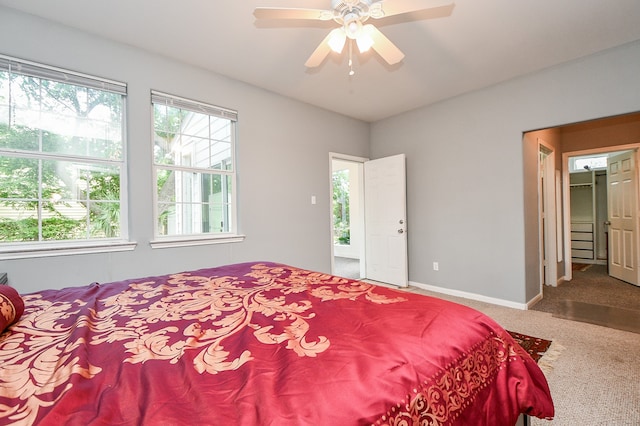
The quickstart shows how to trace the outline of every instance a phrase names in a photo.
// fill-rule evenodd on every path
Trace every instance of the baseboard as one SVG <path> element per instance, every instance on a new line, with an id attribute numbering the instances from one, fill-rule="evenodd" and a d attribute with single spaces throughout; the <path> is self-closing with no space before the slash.
<path id="1" fill-rule="evenodd" d="M 541 300 L 543 299 L 543 295 L 544 294 L 540 293 L 539 294 L 529 301 L 528 301 L 526 305 L 528 307 L 525 309 L 529 309 Z"/>
<path id="2" fill-rule="evenodd" d="M 479 301 L 520 310 L 528 310 L 529 305 L 527 304 L 519 303 L 502 299 L 494 298 L 467 292 L 444 288 L 426 284 L 410 281 L 410 285 L 415 287 L 434 292 L 467 299 Z"/>

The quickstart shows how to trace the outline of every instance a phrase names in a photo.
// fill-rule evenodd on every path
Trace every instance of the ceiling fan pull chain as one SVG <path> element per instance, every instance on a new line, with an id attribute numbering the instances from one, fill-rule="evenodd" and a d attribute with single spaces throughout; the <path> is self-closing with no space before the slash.
<path id="1" fill-rule="evenodd" d="M 353 40 L 349 40 L 349 58 L 348 62 L 349 68 L 349 76 L 353 76 L 355 73 L 354 69 L 353 68 L 352 54 L 353 46 Z"/>

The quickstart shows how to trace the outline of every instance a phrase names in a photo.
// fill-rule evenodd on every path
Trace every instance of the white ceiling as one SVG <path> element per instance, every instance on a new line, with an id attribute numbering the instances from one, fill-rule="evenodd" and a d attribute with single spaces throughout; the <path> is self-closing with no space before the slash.
<path id="1" fill-rule="evenodd" d="M 389 67 L 374 51 L 354 56 L 355 76 L 349 77 L 346 48 L 342 55 L 332 54 L 319 68 L 307 70 L 304 63 L 335 22 L 257 22 L 252 13 L 255 7 L 298 7 L 320 9 L 330 9 L 331 0 L 115 0 L 101 1 L 79 0 L 0 0 L 0 4 L 207 69 L 323 108 L 366 121 L 374 121 L 606 49 L 640 39 L 640 0 L 456 0 L 453 14 L 446 18 L 401 22 L 393 17 L 372 22 L 407 55 L 401 63 Z M 445 0 L 384 0 L 388 2 L 412 1 L 426 6 L 444 4 Z"/>

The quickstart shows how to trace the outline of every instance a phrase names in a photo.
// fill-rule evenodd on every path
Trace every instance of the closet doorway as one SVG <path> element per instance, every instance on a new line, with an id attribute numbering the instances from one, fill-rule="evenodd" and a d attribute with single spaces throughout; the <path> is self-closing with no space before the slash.
<path id="1" fill-rule="evenodd" d="M 571 237 L 571 259 L 573 263 L 584 264 L 606 264 L 608 259 L 607 240 L 608 231 L 607 226 L 608 219 L 607 196 L 607 162 L 608 152 L 599 154 L 569 157 L 569 181 Z"/>
<path id="2" fill-rule="evenodd" d="M 564 153 L 564 166 L 569 176 L 568 183 L 569 205 L 564 208 L 568 213 L 565 219 L 565 227 L 568 218 L 570 233 L 570 253 L 571 265 L 598 264 L 607 266 L 607 273 L 613 277 L 635 285 L 640 285 L 639 251 L 640 247 L 640 239 L 638 227 L 638 193 L 639 179 L 637 169 L 637 146 L 619 146 L 581 152 Z M 571 271 L 567 271 L 567 277 L 571 278 Z"/>

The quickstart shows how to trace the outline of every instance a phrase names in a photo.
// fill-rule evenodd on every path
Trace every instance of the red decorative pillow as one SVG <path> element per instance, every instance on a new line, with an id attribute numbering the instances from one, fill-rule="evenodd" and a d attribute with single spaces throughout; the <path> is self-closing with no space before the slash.
<path id="1" fill-rule="evenodd" d="M 24 302 L 17 291 L 13 288 L 7 285 L 0 285 L 0 333 L 4 331 L 9 326 L 18 320 L 24 312 Z"/>

